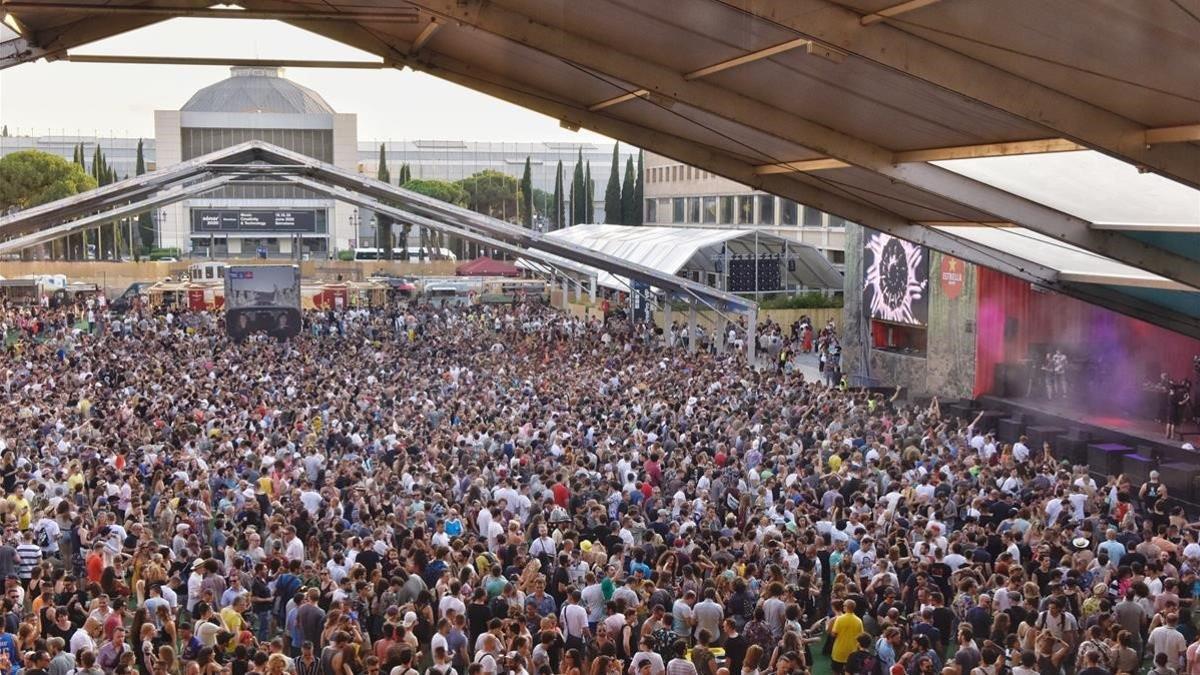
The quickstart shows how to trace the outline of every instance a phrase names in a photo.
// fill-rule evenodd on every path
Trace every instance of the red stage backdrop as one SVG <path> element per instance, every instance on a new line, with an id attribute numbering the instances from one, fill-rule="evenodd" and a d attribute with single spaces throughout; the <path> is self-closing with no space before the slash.
<path id="1" fill-rule="evenodd" d="M 1125 384 L 1124 392 L 1113 392 L 1114 396 L 1135 395 L 1144 380 L 1157 379 L 1159 372 L 1166 372 L 1175 380 L 1193 378 L 1192 357 L 1200 353 L 1200 341 L 1167 330 L 1057 293 L 1035 292 L 1029 283 L 984 267 L 978 267 L 977 360 L 974 392 L 976 396 L 992 392 L 996 364 L 1020 361 L 1027 357 L 1030 344 L 1045 343 L 1062 346 L 1071 353 L 1105 361 L 1115 375 L 1115 381 Z"/>

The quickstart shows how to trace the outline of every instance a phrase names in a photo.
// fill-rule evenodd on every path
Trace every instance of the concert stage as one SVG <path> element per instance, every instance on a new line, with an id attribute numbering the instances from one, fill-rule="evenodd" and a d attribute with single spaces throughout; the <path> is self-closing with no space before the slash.
<path id="1" fill-rule="evenodd" d="M 1014 442 L 1021 435 L 1028 435 L 1031 449 L 1040 450 L 1043 440 L 1050 441 L 1055 458 L 1070 460 L 1075 465 L 1087 465 L 1090 471 L 1099 477 L 1121 473 L 1128 475 L 1135 485 L 1145 480 L 1151 469 L 1158 468 L 1171 496 L 1195 504 L 1200 504 L 1200 452 L 1183 450 L 1183 441 L 1167 439 L 1163 434 L 1163 425 L 1150 419 L 1094 414 L 1080 404 L 1069 401 L 1049 401 L 1038 398 L 1007 398 L 985 395 L 974 400 L 949 405 L 950 411 L 971 422 L 982 410 L 986 413 L 980 423 L 983 429 L 995 432 L 1001 442 Z M 1186 441 L 1200 447 L 1200 428 L 1190 421 L 1180 426 Z"/>

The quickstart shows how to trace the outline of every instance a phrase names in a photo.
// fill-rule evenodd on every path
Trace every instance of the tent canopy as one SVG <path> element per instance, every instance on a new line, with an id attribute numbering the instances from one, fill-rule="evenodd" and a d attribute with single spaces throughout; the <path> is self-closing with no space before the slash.
<path id="1" fill-rule="evenodd" d="M 725 258 L 779 256 L 779 260 L 794 260 L 796 264 L 784 266 L 783 286 L 787 289 L 842 289 L 842 276 L 819 251 L 809 245 L 794 242 L 778 236 L 749 230 L 692 228 L 657 226 L 628 226 L 609 224 L 581 224 L 547 233 L 545 237 L 573 246 L 586 248 L 672 275 L 678 275 L 687 270 L 722 271 Z M 603 287 L 626 290 L 630 287 L 628 279 L 614 274 L 598 272 L 597 280 Z"/>
<path id="2" fill-rule="evenodd" d="M 497 260 L 487 256 L 482 256 L 475 259 L 461 264 L 456 267 L 456 276 L 494 276 L 515 277 L 520 276 L 521 272 L 516 265 L 506 261 Z"/>

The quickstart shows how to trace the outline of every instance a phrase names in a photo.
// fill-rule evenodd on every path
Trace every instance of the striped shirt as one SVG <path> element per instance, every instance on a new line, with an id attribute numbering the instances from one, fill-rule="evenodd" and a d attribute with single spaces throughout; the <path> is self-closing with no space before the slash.
<path id="1" fill-rule="evenodd" d="M 16 549 L 18 561 L 18 577 L 24 581 L 28 581 L 31 577 L 32 570 L 42 561 L 42 549 L 37 545 L 30 542 L 19 544 Z"/>

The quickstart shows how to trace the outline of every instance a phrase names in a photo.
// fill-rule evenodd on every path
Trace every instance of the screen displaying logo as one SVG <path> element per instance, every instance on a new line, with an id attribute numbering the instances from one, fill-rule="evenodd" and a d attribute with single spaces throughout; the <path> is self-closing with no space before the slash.
<path id="1" fill-rule="evenodd" d="M 928 258 L 924 247 L 882 233 L 868 233 L 865 246 L 864 265 L 864 303 L 868 308 L 870 317 L 878 320 L 911 325 L 925 325 L 928 320 Z"/>

